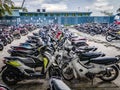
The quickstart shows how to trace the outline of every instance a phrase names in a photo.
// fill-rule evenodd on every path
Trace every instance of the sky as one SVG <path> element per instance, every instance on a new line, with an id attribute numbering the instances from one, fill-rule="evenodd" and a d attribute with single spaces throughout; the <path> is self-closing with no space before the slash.
<path id="1" fill-rule="evenodd" d="M 99 12 L 103 11 L 107 11 L 112 12 L 115 14 L 116 14 L 116 10 L 120 7 L 120 0 L 25 0 L 24 7 L 25 7 L 29 10 L 28 11 L 32 12 L 37 10 L 38 9 L 45 8 L 47 12 L 48 11 L 79 11 L 83 12 L 90 11 L 92 12 L 92 16 L 103 16 L 103 14 Z M 22 5 L 22 1 L 24 0 L 12 0 L 15 4 L 15 6 L 20 6 Z"/>

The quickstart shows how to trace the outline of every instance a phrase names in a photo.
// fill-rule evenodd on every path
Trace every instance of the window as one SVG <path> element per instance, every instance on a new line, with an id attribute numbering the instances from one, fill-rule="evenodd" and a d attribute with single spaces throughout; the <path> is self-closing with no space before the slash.
<path id="1" fill-rule="evenodd" d="M 38 15 L 43 16 L 43 14 L 41 13 Z"/>
<path id="2" fill-rule="evenodd" d="M 48 14 L 45 14 L 45 16 L 48 16 Z"/>
<path id="3" fill-rule="evenodd" d="M 52 14 L 51 12 L 50 16 L 54 16 L 53 12 Z"/>
<path id="4" fill-rule="evenodd" d="M 73 13 L 72 16 L 75 16 L 75 13 Z"/>
<path id="5" fill-rule="evenodd" d="M 79 16 L 82 16 L 82 13 L 79 13 Z"/>
<path id="6" fill-rule="evenodd" d="M 67 14 L 66 12 L 65 16 L 69 16 L 68 12 Z"/>
<path id="7" fill-rule="evenodd" d="M 25 16 L 28 16 L 28 14 L 25 14 Z"/>
<path id="8" fill-rule="evenodd" d="M 60 16 L 59 12 L 58 14 L 57 12 L 56 16 Z"/>
<path id="9" fill-rule="evenodd" d="M 9 21 L 11 20 L 7 20 L 7 23 L 11 22 Z"/>
<path id="10" fill-rule="evenodd" d="M 34 16 L 38 16 L 37 12 L 36 14 L 35 12 Z"/>

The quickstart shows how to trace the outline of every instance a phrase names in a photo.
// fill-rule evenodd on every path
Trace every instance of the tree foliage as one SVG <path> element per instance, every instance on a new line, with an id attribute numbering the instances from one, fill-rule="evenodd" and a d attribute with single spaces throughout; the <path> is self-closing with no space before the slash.
<path id="1" fill-rule="evenodd" d="M 105 15 L 109 16 L 113 15 L 113 13 L 108 11 L 101 11 L 101 13 L 103 13 Z"/>
<path id="2" fill-rule="evenodd" d="M 14 4 L 12 0 L 0 0 L 0 16 L 4 16 L 5 15 L 5 11 L 6 12 L 11 15 L 12 14 L 11 9 L 12 8 L 14 7 Z"/>
<path id="3" fill-rule="evenodd" d="M 24 12 L 28 12 L 27 8 L 25 7 L 13 7 L 10 9 L 20 9 Z"/>

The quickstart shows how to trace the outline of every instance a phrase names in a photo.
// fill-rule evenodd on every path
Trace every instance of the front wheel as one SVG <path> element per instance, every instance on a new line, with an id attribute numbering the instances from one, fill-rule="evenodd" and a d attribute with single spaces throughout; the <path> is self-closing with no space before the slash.
<path id="1" fill-rule="evenodd" d="M 115 38 L 110 35 L 107 35 L 106 38 L 107 41 L 110 42 Z"/>
<path id="2" fill-rule="evenodd" d="M 61 71 L 59 67 L 57 66 L 53 66 L 55 67 L 50 67 L 49 70 L 49 78 L 54 77 L 61 77 Z"/>
<path id="3" fill-rule="evenodd" d="M 102 74 L 104 75 L 99 78 L 102 80 L 108 82 L 115 80 L 119 75 L 119 70 L 116 66 L 113 66 L 109 67 L 106 71 L 106 73 Z"/>
<path id="4" fill-rule="evenodd" d="M 18 78 L 17 73 L 18 75 L 17 71 L 9 68 L 6 68 L 2 73 L 2 78 L 3 82 L 7 85 L 13 85 L 17 84 L 18 80 Z"/>
<path id="5" fill-rule="evenodd" d="M 4 47 L 1 43 L 0 46 L 0 51 L 2 51 Z"/>
<path id="6" fill-rule="evenodd" d="M 74 79 L 74 76 L 73 69 L 68 66 L 67 68 L 67 65 L 63 65 L 62 68 L 62 76 L 65 80 L 70 81 Z"/>

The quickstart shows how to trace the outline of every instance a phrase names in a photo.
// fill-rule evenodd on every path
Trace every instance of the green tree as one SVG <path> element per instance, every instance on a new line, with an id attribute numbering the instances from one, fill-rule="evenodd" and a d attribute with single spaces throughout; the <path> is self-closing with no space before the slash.
<path id="1" fill-rule="evenodd" d="M 11 9 L 11 7 L 14 7 L 14 4 L 12 0 L 0 0 L 0 16 L 1 16 L 5 15 L 5 11 L 6 12 L 11 15 L 12 14 Z"/>
<path id="2" fill-rule="evenodd" d="M 113 14 L 114 13 L 107 11 L 101 11 L 101 13 L 105 14 L 103 15 L 112 16 Z"/>
<path id="3" fill-rule="evenodd" d="M 10 9 L 20 9 L 24 12 L 28 12 L 27 8 L 25 7 L 21 8 L 23 7 L 13 7 Z"/>

